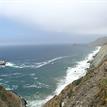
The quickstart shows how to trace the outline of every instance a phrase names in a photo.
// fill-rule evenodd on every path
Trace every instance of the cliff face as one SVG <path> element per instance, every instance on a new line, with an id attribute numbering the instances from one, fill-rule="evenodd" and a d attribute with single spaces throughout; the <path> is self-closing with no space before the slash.
<path id="1" fill-rule="evenodd" d="M 87 72 L 86 76 L 83 77 L 78 80 L 75 81 L 64 88 L 61 93 L 57 96 L 55 96 L 43 106 L 46 107 L 107 107 L 107 45 L 105 45 L 101 48 L 100 52 L 96 55 L 94 59 L 91 63 L 91 65 Z"/>
<path id="2" fill-rule="evenodd" d="M 0 87 L 0 107 L 26 107 L 26 101 L 12 92 L 10 91 L 5 90 L 5 88 L 1 86 Z"/>

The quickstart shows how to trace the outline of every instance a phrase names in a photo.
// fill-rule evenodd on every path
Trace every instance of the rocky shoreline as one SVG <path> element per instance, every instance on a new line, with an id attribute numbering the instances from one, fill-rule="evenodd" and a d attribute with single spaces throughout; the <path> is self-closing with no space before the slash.
<path id="1" fill-rule="evenodd" d="M 90 68 L 86 70 L 88 71 L 86 75 L 83 77 L 66 86 L 61 92 L 59 95 L 56 95 L 46 103 L 42 106 L 45 107 L 107 107 L 107 46 L 106 44 L 102 46 L 102 47 L 96 56 L 94 56 L 94 60 L 87 63 L 90 63 Z M 0 86 L 0 107 L 26 107 L 27 103 L 25 99 L 15 93 L 16 92 L 6 90 L 3 86 Z"/>
<path id="2" fill-rule="evenodd" d="M 15 92 L 6 90 L 5 89 L 3 86 L 0 86 L 0 107 L 26 107 L 27 103 L 25 99 L 20 96 L 18 96 Z"/>
<path id="3" fill-rule="evenodd" d="M 107 45 L 104 45 L 100 50 L 96 56 L 95 56 L 93 61 L 91 62 L 90 67 L 90 68 L 86 70 L 88 70 L 87 74 L 83 77 L 77 80 L 65 87 L 59 95 L 56 95 L 43 106 L 46 107 L 107 107 Z"/>

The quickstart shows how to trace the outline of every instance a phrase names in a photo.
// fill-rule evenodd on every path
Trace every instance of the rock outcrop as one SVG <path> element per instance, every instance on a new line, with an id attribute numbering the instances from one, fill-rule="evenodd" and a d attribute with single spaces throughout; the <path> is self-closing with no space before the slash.
<path id="1" fill-rule="evenodd" d="M 90 68 L 88 70 L 87 74 L 83 77 L 75 81 L 64 88 L 60 94 L 55 96 L 43 106 L 46 107 L 107 107 L 107 45 L 103 45 L 98 54 L 96 55 L 94 59 L 91 63 Z"/>
<path id="2" fill-rule="evenodd" d="M 26 107 L 26 101 L 22 98 L 14 93 L 15 92 L 4 90 L 6 89 L 2 86 L 0 86 L 0 107 Z"/>

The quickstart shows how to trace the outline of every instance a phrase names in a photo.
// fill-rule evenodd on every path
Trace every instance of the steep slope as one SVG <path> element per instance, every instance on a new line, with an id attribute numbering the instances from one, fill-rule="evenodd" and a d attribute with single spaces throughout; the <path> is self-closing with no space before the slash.
<path id="1" fill-rule="evenodd" d="M 5 90 L 5 88 L 1 86 L 0 87 L 0 107 L 26 107 L 26 101 L 22 98 L 18 96 L 14 93 L 10 91 Z"/>
<path id="2" fill-rule="evenodd" d="M 78 80 L 75 81 L 64 88 L 61 93 L 57 96 L 55 96 L 43 106 L 46 107 L 107 107 L 107 45 L 104 45 L 100 50 L 100 52 L 96 55 L 94 59 L 91 63 L 91 65 L 89 69 L 87 69 L 88 71 L 88 73 L 83 77 Z"/>

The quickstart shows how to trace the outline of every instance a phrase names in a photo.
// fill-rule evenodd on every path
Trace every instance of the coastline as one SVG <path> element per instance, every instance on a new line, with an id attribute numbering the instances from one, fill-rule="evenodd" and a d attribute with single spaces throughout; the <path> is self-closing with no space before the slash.
<path id="1" fill-rule="evenodd" d="M 24 97 L 27 101 L 28 102 L 33 102 L 34 100 L 34 104 L 33 104 L 28 107 L 42 107 L 37 105 L 40 104 L 42 100 L 44 100 L 48 95 L 52 95 L 52 94 L 55 90 L 57 87 L 57 83 L 59 83 L 63 79 L 66 74 L 67 68 L 72 66 L 73 68 L 78 63 L 76 62 L 83 60 L 94 48 L 86 45 L 84 46 L 78 45 L 80 46 L 71 46 L 73 45 L 67 46 L 69 45 L 62 46 L 62 45 L 57 47 L 55 46 L 52 53 L 48 54 L 46 51 L 46 54 L 47 58 L 42 58 L 45 56 L 40 57 L 36 57 L 36 55 L 33 56 L 29 54 L 29 59 L 24 57 L 28 57 L 26 52 L 24 52 L 21 57 L 23 58 L 18 61 L 14 56 L 13 56 L 5 57 L 8 56 L 8 54 L 4 57 L 9 60 L 8 61 L 16 65 L 14 68 L 14 65 L 10 66 L 7 66 L 1 70 L 0 74 L 1 80 L 2 78 L 1 83 L 5 83 L 6 80 L 6 84 L 3 84 L 3 86 L 11 90 L 14 90 L 19 94 Z M 21 70 L 20 65 L 28 65 L 28 66 L 32 65 L 37 62 L 36 61 L 35 62 L 36 58 L 42 59 L 41 61 L 37 61 L 38 62 L 43 62 L 47 61 L 52 60 L 57 57 L 61 57 L 62 56 L 68 56 L 68 58 L 61 59 L 46 65 L 38 69 L 30 67 L 31 68 L 26 68 L 26 67 L 22 69 Z M 32 52 L 37 52 L 35 50 L 38 49 L 39 49 L 39 47 L 35 47 L 35 49 L 33 47 Z M 13 53 L 14 49 L 10 50 L 12 49 L 5 48 L 11 53 Z M 18 51 L 22 53 L 23 53 L 24 50 L 24 48 L 23 47 L 23 51 Z M 22 50 L 22 48 L 20 47 L 21 49 L 19 50 Z M 56 51 L 57 49 L 58 47 L 58 51 Z M 65 50 L 69 50 L 69 52 L 67 51 Z M 2 53 L 5 55 L 3 51 Z M 45 55 L 45 51 L 43 54 Z M 15 47 L 14 47 L 15 49 L 17 48 Z M 50 49 L 51 48 L 47 49 L 50 50 Z M 2 54 L 0 55 L 1 57 L 2 55 Z M 55 56 L 52 55 L 55 54 Z M 18 68 L 15 67 L 18 66 Z M 63 48 L 66 47 L 65 49 Z M 16 55 L 18 54 L 17 52 Z M 20 58 L 20 53 L 19 56 Z M 29 50 L 28 48 L 27 50 Z M 8 80 L 8 84 L 7 82 Z M 24 58 L 24 61 L 23 59 Z M 21 82 L 18 82 L 19 81 Z M 44 84 L 41 84 L 42 83 Z"/>
<path id="2" fill-rule="evenodd" d="M 64 80 L 59 83 L 57 88 L 56 89 L 54 93 L 55 94 L 47 97 L 42 105 L 42 106 L 47 107 L 51 107 L 46 105 L 48 104 L 46 103 L 50 102 L 52 102 L 50 101 L 56 97 L 56 96 L 60 95 L 61 92 L 68 86 L 70 85 L 68 84 L 72 84 L 74 81 L 79 79 L 86 75 L 87 71 L 87 68 L 88 70 L 90 66 L 90 62 L 92 62 L 93 61 L 95 56 L 96 56 L 99 51 L 101 47 L 96 47 L 96 49 L 90 53 L 89 52 L 88 56 L 85 57 L 84 60 L 78 62 L 76 66 L 72 68 L 70 67 L 68 68 L 67 73 Z M 53 107 L 58 107 L 56 106 L 50 106 Z"/>
<path id="3" fill-rule="evenodd" d="M 69 67 L 67 70 L 67 72 L 64 80 L 60 82 L 58 86 L 55 91 L 56 96 L 57 95 L 60 94 L 61 91 L 68 85 L 74 81 L 86 75 L 87 70 L 86 69 L 90 67 L 90 63 L 87 63 L 93 60 L 95 58 L 93 58 L 99 51 L 101 47 L 96 47 L 95 50 L 90 53 L 81 61 L 80 61 L 76 63 L 78 64 L 73 67 Z"/>
<path id="4" fill-rule="evenodd" d="M 91 60 L 87 60 L 89 61 L 86 63 L 90 62 L 89 65 L 90 66 L 86 68 L 88 69 L 83 69 L 86 71 L 85 74 L 76 80 L 75 80 L 68 85 L 57 95 L 56 95 L 51 99 L 44 104 L 43 107 L 69 107 L 66 105 L 69 105 L 65 103 L 70 102 L 72 101 L 69 101 L 70 97 L 71 97 L 71 93 L 76 90 L 76 86 L 77 88 L 78 86 L 81 82 L 83 78 L 85 78 L 90 71 L 90 70 L 95 69 L 91 67 L 94 66 L 95 63 L 94 63 L 97 59 L 95 58 L 100 56 L 99 55 L 101 52 L 103 48 L 102 46 L 100 50 L 100 48 L 96 51 L 94 55 L 91 54 L 90 57 L 91 55 Z M 85 106 L 87 105 L 83 106 L 81 107 L 87 107 Z M 74 106 L 72 107 L 77 107 L 78 106 Z M 107 51 L 106 49 L 105 53 Z M 71 107 L 73 106 L 69 106 Z"/>
<path id="5" fill-rule="evenodd" d="M 33 103 L 34 106 L 31 107 L 43 107 L 41 106 L 48 107 L 69 107 L 66 104 L 66 103 L 69 104 L 69 99 L 70 99 L 72 95 L 71 96 L 72 91 L 75 91 L 78 86 L 78 84 L 80 84 L 83 79 L 84 78 L 88 75 L 86 74 L 90 74 L 90 70 L 91 71 L 94 69 L 98 68 L 98 66 L 101 66 L 103 61 L 105 61 L 107 57 L 105 59 L 105 57 L 107 50 L 107 46 L 104 46 L 100 49 L 100 47 L 97 47 L 95 50 L 88 54 L 89 55 L 85 57 L 84 60 L 78 62 L 77 65 L 72 68 L 68 68 L 66 76 L 65 76 L 66 78 L 58 84 L 58 86 L 53 95 L 52 95 L 48 97 L 44 100 L 41 100 L 39 104 L 37 105 L 35 105 L 35 100 Z M 17 93 L 16 96 L 18 96 Z M 20 95 L 19 97 L 21 98 Z M 42 106 L 41 104 L 42 101 Z M 98 51 L 100 50 L 100 52 Z M 14 93 L 13 91 L 12 93 Z M 70 107 L 72 107 L 71 105 Z M 84 105 L 83 107 L 85 107 Z M 72 81 L 74 82 L 71 82 Z M 29 105 L 29 102 L 28 103 Z"/>
<path id="6" fill-rule="evenodd" d="M 53 94 L 49 96 L 44 100 L 41 100 L 38 104 L 38 106 L 36 102 L 37 101 L 32 102 L 26 102 L 28 103 L 27 107 L 28 106 L 33 105 L 32 107 L 42 107 L 42 106 L 56 95 L 57 97 L 63 90 L 64 88 L 65 90 L 65 86 L 66 87 L 71 83 L 76 80 L 82 77 L 86 74 L 86 69 L 89 68 L 90 63 L 89 62 L 93 60 L 93 56 L 95 56 L 98 52 L 100 48 L 101 47 L 97 47 L 95 50 L 88 54 L 88 56 L 87 56 L 81 61 L 77 62 L 77 65 L 73 67 L 69 67 L 66 72 L 67 72 L 65 77 L 63 81 L 59 81 L 61 82 L 59 83 L 57 88 L 54 93 L 55 94 Z M 13 92 L 12 92 L 13 94 L 15 93 Z M 18 96 L 17 93 L 16 96 Z M 21 99 L 21 98 L 19 95 L 20 99 Z M 31 104 L 29 105 L 29 103 Z"/>

